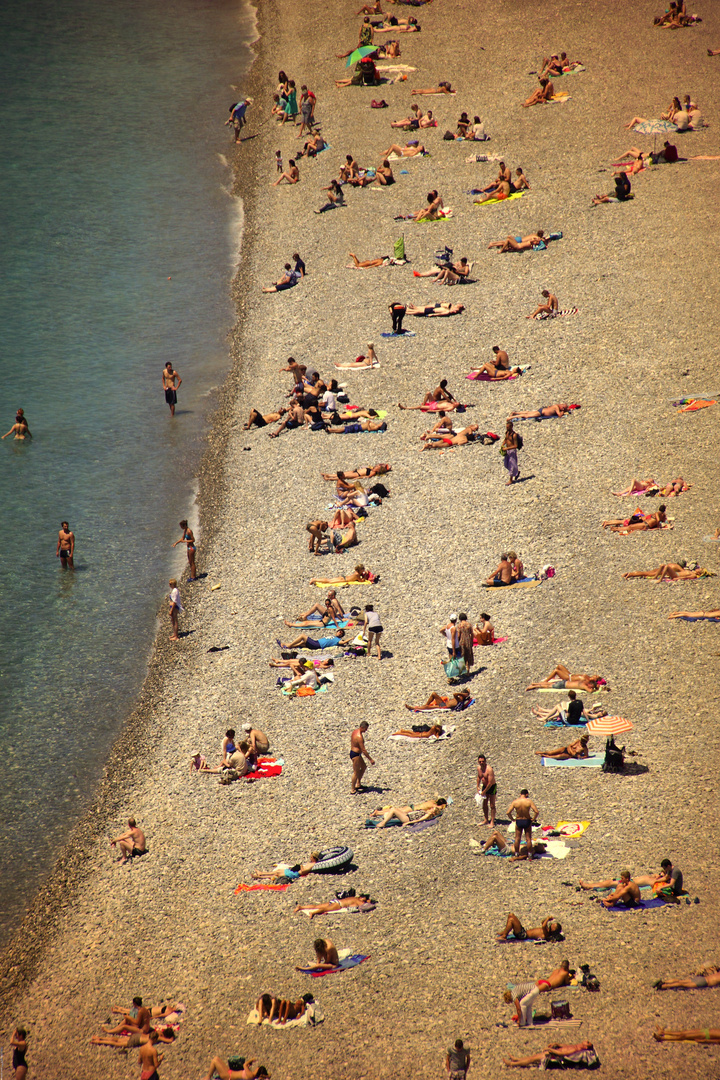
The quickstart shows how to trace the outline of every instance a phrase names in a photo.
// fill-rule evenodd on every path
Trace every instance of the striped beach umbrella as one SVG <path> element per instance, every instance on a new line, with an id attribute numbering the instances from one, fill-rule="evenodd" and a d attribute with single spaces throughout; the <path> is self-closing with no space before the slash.
<path id="1" fill-rule="evenodd" d="M 621 734 L 632 730 L 633 726 L 630 721 L 620 716 L 607 716 L 590 720 L 587 724 L 587 732 L 593 735 L 609 737 Z"/>

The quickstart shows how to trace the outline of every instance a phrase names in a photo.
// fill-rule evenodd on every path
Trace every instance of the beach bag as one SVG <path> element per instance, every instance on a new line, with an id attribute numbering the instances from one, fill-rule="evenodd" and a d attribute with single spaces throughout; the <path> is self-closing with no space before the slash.
<path id="1" fill-rule="evenodd" d="M 551 1018 L 554 1020 L 564 1020 L 572 1018 L 569 1003 L 570 1002 L 564 1001 L 551 1002 Z"/>
<path id="2" fill-rule="evenodd" d="M 395 259 L 400 260 L 405 260 L 405 252 L 404 237 L 402 236 L 395 241 L 393 250 Z"/>
<path id="3" fill-rule="evenodd" d="M 524 441 L 522 435 L 518 433 L 516 433 L 517 450 L 523 449 Z"/>
<path id="4" fill-rule="evenodd" d="M 354 888 L 349 888 L 351 889 L 337 891 L 335 895 L 336 899 L 341 900 L 348 898 L 356 897 L 356 892 Z"/>
<path id="5" fill-rule="evenodd" d="M 390 497 L 390 492 L 383 483 L 377 483 L 371 487 L 369 493 L 377 495 L 382 499 Z"/>
<path id="6" fill-rule="evenodd" d="M 463 658 L 452 658 L 447 661 L 443 662 L 445 673 L 448 679 L 458 678 L 466 673 L 466 666 Z"/>
<path id="7" fill-rule="evenodd" d="M 455 141 L 455 137 L 453 131 L 447 130 L 443 136 L 443 140 L 448 141 Z"/>
<path id="8" fill-rule="evenodd" d="M 615 773 L 620 773 L 624 772 L 624 748 L 618 748 L 615 743 L 613 738 L 609 737 L 606 743 L 605 758 L 602 768 L 602 772 Z"/>

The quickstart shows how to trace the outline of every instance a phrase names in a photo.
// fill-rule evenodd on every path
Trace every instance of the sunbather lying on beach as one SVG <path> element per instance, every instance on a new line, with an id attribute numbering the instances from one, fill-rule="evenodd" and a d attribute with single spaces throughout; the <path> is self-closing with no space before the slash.
<path id="1" fill-rule="evenodd" d="M 371 574 L 362 564 L 358 564 L 348 576 L 338 575 L 332 578 L 315 578 L 311 579 L 310 584 L 319 585 L 330 585 L 346 583 L 367 581 L 370 580 Z"/>
<path id="2" fill-rule="evenodd" d="M 218 1056 L 214 1056 L 211 1062 L 206 1080 L 212 1080 L 214 1076 L 219 1076 L 221 1080 L 253 1080 L 270 1076 L 264 1066 L 255 1066 L 255 1059 L 246 1059 L 241 1071 L 230 1069 L 229 1064 Z M 291 1003 L 281 1003 L 286 1005 Z"/>
<path id="3" fill-rule="evenodd" d="M 420 278 L 434 278 L 436 283 L 456 283 L 467 278 L 469 274 L 469 266 L 467 257 L 461 257 L 459 262 L 452 264 L 451 267 L 440 267 L 436 266 L 432 269 L 426 272 L 413 271 L 414 276 Z"/>
<path id="4" fill-rule="evenodd" d="M 276 412 L 266 414 L 262 414 L 256 409 L 251 410 L 248 422 L 243 427 L 244 430 L 248 430 L 254 426 L 261 428 L 273 423 L 280 421 L 287 412 L 287 408 L 282 407 Z"/>
<path id="5" fill-rule="evenodd" d="M 649 489 L 654 489 L 659 487 L 652 477 L 645 480 L 633 479 L 630 486 L 624 490 L 617 492 L 610 492 L 614 495 L 622 497 L 645 492 Z"/>
<path id="6" fill-rule="evenodd" d="M 478 424 L 469 425 L 453 435 L 431 435 L 422 437 L 424 444 L 420 449 L 421 452 L 430 449 L 442 449 L 449 446 L 460 446 L 465 445 L 477 439 L 485 442 L 486 436 L 478 436 Z"/>
<path id="7" fill-rule="evenodd" d="M 366 909 L 368 905 L 373 905 L 377 902 L 371 899 L 369 894 L 361 894 L 357 896 L 344 897 L 331 902 L 318 904 L 298 904 L 293 912 L 307 914 L 311 920 L 318 915 L 340 911 L 344 909 L 356 909 L 361 910 Z"/>
<path id="8" fill-rule="evenodd" d="M 681 559 L 679 563 L 665 563 L 653 570 L 633 572 L 627 572 L 622 575 L 623 579 L 636 578 L 645 578 L 657 581 L 668 580 L 677 580 L 681 581 L 694 580 L 704 577 L 715 576 L 712 572 L 700 567 L 691 570 L 687 568 L 686 560 Z"/>
<path id="9" fill-rule="evenodd" d="M 417 306 L 408 303 L 405 314 L 422 317 L 444 317 L 462 313 L 465 309 L 463 303 L 452 304 L 448 302 L 436 302 L 432 304 Z"/>
<path id="10" fill-rule="evenodd" d="M 347 268 L 365 269 L 370 268 L 376 268 L 387 265 L 393 265 L 395 261 L 391 256 L 387 256 L 379 257 L 367 260 L 359 260 L 356 255 L 351 252 L 349 254 L 353 262 Z"/>
<path id="11" fill-rule="evenodd" d="M 660 528 L 662 524 L 666 522 L 666 507 L 663 503 L 655 513 L 646 513 L 639 511 L 626 520 L 612 519 L 602 522 L 602 527 L 626 536 L 630 532 L 651 530 Z"/>
<path id="12" fill-rule="evenodd" d="M 416 103 L 411 106 L 412 116 L 390 123 L 391 128 L 399 128 L 407 130 L 427 128 L 437 126 L 437 121 L 433 119 L 432 111 L 428 111 L 427 115 L 423 115 L 422 111 Z"/>
<path id="13" fill-rule="evenodd" d="M 530 710 L 533 715 L 545 722 L 549 720 L 561 719 L 563 715 L 567 716 L 566 722 L 570 724 L 574 723 L 583 724 L 589 719 L 603 717 L 608 715 L 607 710 L 599 704 L 587 705 L 575 698 L 580 707 L 579 711 L 574 708 L 573 713 L 577 713 L 578 719 L 573 722 L 568 715 L 570 702 L 562 702 L 552 708 L 544 708 L 538 705 L 533 705 Z M 574 696 L 574 691 L 569 692 Z"/>
<path id="14" fill-rule="evenodd" d="M 441 725 L 434 725 L 426 731 L 417 731 L 406 729 L 401 729 L 392 733 L 395 736 L 402 736 L 411 739 L 423 739 L 438 738 L 442 735 L 443 729 Z"/>
<path id="15" fill-rule="evenodd" d="M 522 843 L 517 852 L 511 857 L 511 861 L 525 861 L 539 856 L 546 853 L 546 844 L 540 841 L 533 841 L 528 849 L 527 842 Z M 508 848 L 508 844 L 500 832 L 496 829 L 490 835 L 487 840 L 482 845 L 481 849 L 484 855 L 493 848 L 497 848 L 498 851 L 502 853 Z"/>
<path id="16" fill-rule="evenodd" d="M 547 317 L 551 317 L 557 314 L 559 307 L 558 300 L 556 296 L 547 290 L 542 290 L 541 296 L 545 299 L 545 303 L 541 303 L 528 318 L 535 319 L 539 314 L 544 313 Z"/>
<path id="17" fill-rule="evenodd" d="M 343 476 L 345 480 L 364 479 L 368 479 L 373 477 L 385 475 L 391 471 L 392 465 L 379 463 L 371 467 L 359 467 L 353 470 L 343 471 Z M 321 477 L 327 481 L 335 481 L 339 478 L 339 473 L 331 474 L 322 473 Z"/>
<path id="18" fill-rule="evenodd" d="M 420 144 L 416 145 L 407 145 L 403 148 L 396 144 L 392 144 L 390 148 L 382 154 L 382 158 L 388 158 L 392 153 L 399 157 L 413 157 L 419 155 L 424 155 L 426 151 L 424 146 Z"/>
<path id="19" fill-rule="evenodd" d="M 282 865 L 277 865 L 272 871 L 266 872 L 253 871 L 252 876 L 253 880 L 271 880 L 280 883 L 295 880 L 299 877 L 304 877 L 312 872 L 320 857 L 320 852 L 313 852 L 306 864 L 296 864 L 292 866 Z"/>
<path id="20" fill-rule="evenodd" d="M 590 736 L 586 734 L 570 744 L 561 748 L 550 752 L 540 751 L 535 752 L 536 755 L 557 760 L 575 760 L 584 759 L 589 757 L 588 744 Z"/>
<path id="21" fill-rule="evenodd" d="M 678 1030 L 674 1031 L 667 1029 L 659 1029 L 653 1033 L 654 1040 L 659 1042 L 668 1041 L 689 1041 L 707 1044 L 715 1044 L 720 1043 L 720 1029 L 705 1028 L 707 1029 Z"/>
<path id="22" fill-rule="evenodd" d="M 599 675 L 590 676 L 586 674 L 571 674 L 568 668 L 559 663 L 549 675 L 542 680 L 529 685 L 525 690 L 544 689 L 568 689 L 583 690 L 590 692 L 600 689 L 610 690 L 604 678 Z"/>
<path id="23" fill-rule="evenodd" d="M 357 413 L 355 413 L 351 422 L 347 424 L 326 427 L 327 433 L 334 434 L 355 434 L 361 432 L 370 432 L 385 431 L 387 427 L 386 421 L 365 419 L 357 420 Z M 348 417 L 348 421 L 352 418 Z"/>
<path id="24" fill-rule="evenodd" d="M 457 690 L 453 695 L 443 696 L 435 692 L 432 692 L 424 705 L 418 706 L 411 706 L 405 702 L 405 708 L 411 711 L 430 711 L 434 709 L 440 709 L 455 708 L 457 705 L 462 704 L 469 700 L 471 696 L 470 692 L 465 690 Z"/>
<path id="25" fill-rule="evenodd" d="M 518 252 L 532 249 L 541 244 L 545 243 L 543 230 L 539 229 L 535 234 L 529 234 L 526 236 L 507 236 L 504 241 L 491 242 L 488 246 L 489 249 L 495 248 L 504 253 L 512 251 Z"/>
<path id="26" fill-rule="evenodd" d="M 587 1041 L 578 1044 L 552 1044 L 540 1052 L 523 1058 L 511 1057 L 502 1060 L 505 1067 L 530 1067 L 538 1065 L 548 1068 L 572 1068 L 575 1063 L 573 1057 L 581 1059 L 583 1055 L 590 1053 L 595 1056 L 594 1047 L 591 1042 Z M 578 1067 L 582 1069 L 587 1067 L 586 1062 L 578 1063 Z"/>
<path id="27" fill-rule="evenodd" d="M 271 658 L 268 665 L 272 668 L 289 668 L 293 673 L 294 677 L 300 678 L 306 675 L 309 669 L 307 665 L 311 663 L 317 672 L 326 669 L 333 669 L 334 665 L 333 658 L 314 661 L 308 661 L 304 659 L 298 659 L 278 660 Z"/>
<path id="28" fill-rule="evenodd" d="M 275 997 L 265 992 L 257 1001 L 255 1007 L 261 1020 L 267 1019 L 271 1021 L 276 1020 L 281 1023 L 303 1016 L 307 1007 L 313 1000 L 312 995 L 308 994 L 294 1002 Z M 205 1080 L 211 1080 L 210 1076 Z M 241 1074 L 233 1074 L 238 1076 Z"/>
<path id="29" fill-rule="evenodd" d="M 551 916 L 546 917 L 539 928 L 525 929 L 516 915 L 511 912 L 507 918 L 506 926 L 496 940 L 501 941 L 507 941 L 509 936 L 517 940 L 532 940 L 559 941 L 563 940 L 561 924 Z"/>
<path id="30" fill-rule="evenodd" d="M 414 89 L 410 92 L 413 96 L 420 95 L 454 94 L 457 92 L 451 88 L 451 82 L 443 81 L 438 83 L 438 87 L 427 89 Z"/>
<path id="31" fill-rule="evenodd" d="M 522 103 L 522 107 L 526 108 L 541 103 L 547 103 L 554 94 L 554 84 L 546 77 L 539 77 L 540 86 L 526 101 Z"/>
<path id="32" fill-rule="evenodd" d="M 443 798 L 435 798 L 421 803 L 401 806 L 389 806 L 376 808 L 372 813 L 372 817 L 381 816 L 381 821 L 375 828 L 385 828 L 391 819 L 398 819 L 403 827 L 440 816 L 447 805 L 447 801 Z"/>
<path id="33" fill-rule="evenodd" d="M 675 612 L 668 615 L 668 619 L 682 618 L 697 619 L 720 620 L 720 609 L 714 609 L 716 610 L 690 612 L 682 611 Z"/>
<path id="34" fill-rule="evenodd" d="M 575 404 L 561 403 L 557 403 L 553 405 L 534 410 L 524 411 L 515 411 L 508 415 L 508 419 L 527 418 L 532 418 L 540 420 L 545 418 L 560 417 L 572 414 L 573 410 L 581 407 Z"/>
<path id="35" fill-rule="evenodd" d="M 324 971 L 328 971 L 338 967 L 340 962 L 337 949 L 331 939 L 326 939 L 318 938 L 313 943 L 316 959 L 316 963 L 312 965 L 312 970 L 317 972 Z M 304 970 L 297 966 L 294 970 L 299 971 Z"/>
<path id="36" fill-rule="evenodd" d="M 655 494 L 664 497 L 676 497 L 680 494 L 690 489 L 692 485 L 685 482 L 682 477 L 679 477 L 663 486 L 655 482 L 653 478 L 649 478 L 645 480 L 638 480 L 634 479 L 629 487 L 623 491 L 611 493 L 617 496 L 626 496 L 638 493 Z"/>
<path id="37" fill-rule="evenodd" d="M 151 1041 L 151 1033 L 146 1034 L 138 1032 L 124 1036 L 120 1035 L 92 1036 L 90 1040 L 91 1045 L 108 1046 L 120 1049 L 136 1048 Z M 158 1041 L 165 1043 L 171 1043 L 175 1041 L 175 1032 L 171 1026 L 153 1029 Z"/>
<path id="38" fill-rule="evenodd" d="M 285 644 L 278 642 L 279 647 L 284 651 L 303 648 L 311 650 L 323 649 L 342 645 L 345 634 L 345 629 L 333 629 L 331 634 L 317 639 L 305 634 L 299 635 L 293 642 Z"/>
<path id="39" fill-rule="evenodd" d="M 663 980 L 659 980 L 653 984 L 655 990 L 682 989 L 696 989 L 720 986 L 720 969 L 717 965 L 709 964 L 702 967 L 693 975 L 686 978 Z"/>

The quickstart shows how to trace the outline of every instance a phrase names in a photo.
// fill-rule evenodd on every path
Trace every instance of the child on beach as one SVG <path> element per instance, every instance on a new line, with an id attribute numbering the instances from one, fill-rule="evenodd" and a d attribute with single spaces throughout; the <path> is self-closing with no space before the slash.
<path id="1" fill-rule="evenodd" d="M 284 167 L 282 157 L 282 152 L 278 149 L 276 152 L 275 162 L 276 164 L 276 171 L 281 174 L 284 170 Z"/>

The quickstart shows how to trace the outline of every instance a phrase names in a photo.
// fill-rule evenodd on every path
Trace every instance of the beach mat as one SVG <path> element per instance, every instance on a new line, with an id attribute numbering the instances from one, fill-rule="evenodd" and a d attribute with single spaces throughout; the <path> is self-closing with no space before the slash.
<path id="1" fill-rule="evenodd" d="M 679 616 L 680 621 L 691 622 L 695 622 L 702 621 L 715 623 L 720 622 L 720 617 L 708 617 L 696 616 L 692 617 L 688 616 Z"/>
<path id="2" fill-rule="evenodd" d="M 578 732 L 579 735 L 585 733 L 586 724 L 569 724 L 568 722 L 558 719 L 553 719 L 545 722 L 543 726 L 546 728 L 563 728 Z"/>
<path id="3" fill-rule="evenodd" d="M 240 883 L 233 892 L 237 895 L 243 892 L 262 891 L 273 891 L 278 892 L 285 891 L 291 886 L 288 884 L 279 884 L 275 885 L 269 884 L 264 884 L 260 883 L 251 885 Z"/>
<path id="4" fill-rule="evenodd" d="M 318 978 L 348 970 L 361 964 L 366 961 L 369 957 L 368 955 L 355 954 L 341 959 L 338 966 L 327 970 L 318 971 L 313 968 L 299 968 L 300 973 L 308 974 L 314 978 Z"/>
<path id="5" fill-rule="evenodd" d="M 579 313 L 579 308 L 575 307 L 559 310 L 552 315 L 542 312 L 535 316 L 534 317 L 535 321 L 544 321 L 549 319 L 553 319 L 557 317 L 572 315 Z M 527 318 L 531 318 L 531 316 L 527 316 Z"/>
<path id="6" fill-rule="evenodd" d="M 413 823 L 406 827 L 406 831 L 414 833 L 423 831 L 427 828 L 438 824 L 440 820 L 440 816 L 426 820 Z M 376 828 L 381 819 L 368 818 L 365 823 L 365 829 Z M 396 819 L 393 819 L 384 828 L 399 826 L 403 823 Z"/>
<path id="7" fill-rule="evenodd" d="M 341 370 L 371 370 L 380 366 L 379 362 L 375 361 L 370 365 L 359 366 L 355 364 L 334 364 L 335 368 Z"/>
<path id="8" fill-rule="evenodd" d="M 543 757 L 541 759 L 541 765 L 548 767 L 573 767 L 600 768 L 604 761 L 604 754 L 591 755 L 585 759 L 575 759 L 561 760 Z"/>
<path id="9" fill-rule="evenodd" d="M 475 704 L 476 699 L 472 698 L 453 707 L 448 706 L 440 707 L 430 710 L 419 708 L 412 708 L 410 711 L 414 713 L 421 712 L 448 712 L 452 711 L 456 712 L 460 712 L 464 711 L 472 705 Z"/>
<path id="10" fill-rule="evenodd" d="M 522 588 L 531 588 L 539 586 L 543 583 L 539 580 L 535 579 L 520 579 L 520 580 L 510 585 L 502 586 L 491 586 L 483 583 L 482 588 L 491 589 L 498 593 L 511 589 Z"/>
<path id="11" fill-rule="evenodd" d="M 478 374 L 474 371 L 471 371 L 466 377 L 467 380 L 501 383 L 510 381 L 519 378 L 518 374 L 509 375 L 507 378 L 501 379 L 494 379 L 485 372 Z"/>
<path id="12" fill-rule="evenodd" d="M 549 693 L 562 693 L 567 694 L 567 689 L 563 688 L 554 688 L 548 687 L 546 688 L 539 688 L 534 692 Z M 576 689 L 573 691 L 577 694 L 594 694 L 603 692 L 600 689 L 589 692 L 583 689 Z"/>
<path id="13" fill-rule="evenodd" d="M 400 334 L 393 332 L 384 332 L 380 334 L 384 339 L 397 338 L 416 337 L 416 332 L 405 330 Z"/>
<path id="14" fill-rule="evenodd" d="M 602 905 L 603 910 L 612 913 L 631 911 L 636 911 L 648 909 L 666 907 L 668 903 L 659 897 L 655 896 L 645 899 L 641 899 L 638 904 L 631 907 L 623 905 L 616 905 L 615 907 L 607 908 Z"/>
<path id="15" fill-rule="evenodd" d="M 504 198 L 494 198 L 487 200 L 474 200 L 474 205 L 483 206 L 489 206 L 507 202 L 518 199 L 524 196 L 527 193 L 523 191 L 521 192 L 515 192 Z"/>

